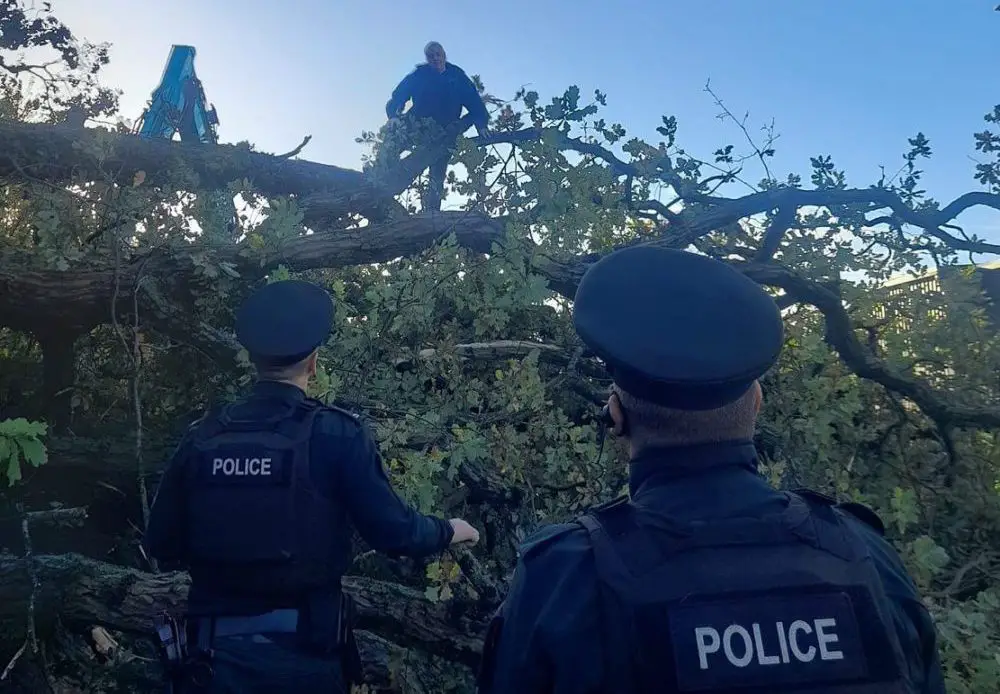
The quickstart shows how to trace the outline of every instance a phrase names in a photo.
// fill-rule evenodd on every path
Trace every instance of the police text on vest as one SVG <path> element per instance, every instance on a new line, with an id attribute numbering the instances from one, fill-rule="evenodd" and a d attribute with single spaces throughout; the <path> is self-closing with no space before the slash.
<path id="1" fill-rule="evenodd" d="M 741 668 L 746 667 L 754 660 L 761 665 L 789 664 L 793 660 L 804 663 L 813 661 L 817 656 L 824 661 L 843 660 L 844 654 L 835 647 L 839 639 L 836 630 L 837 624 L 834 618 L 822 618 L 810 621 L 796 620 L 788 624 L 781 622 L 763 625 L 754 623 L 748 628 L 738 624 L 731 624 L 720 634 L 714 627 L 698 627 L 694 629 L 700 669 L 707 670 L 711 667 L 709 656 L 721 652 L 731 665 Z"/>
<path id="2" fill-rule="evenodd" d="M 885 657 L 869 639 L 883 624 L 868 619 L 865 624 L 868 634 L 862 633 L 851 593 L 837 585 L 820 586 L 701 596 L 670 606 L 666 613 L 678 691 L 693 692 L 729 691 L 733 688 L 756 687 L 763 691 L 780 691 L 815 685 L 831 686 L 834 682 L 866 678 L 872 663 Z"/>
<path id="3" fill-rule="evenodd" d="M 216 476 L 220 473 L 225 476 L 268 476 L 272 474 L 271 468 L 272 458 L 213 458 L 212 475 Z"/>

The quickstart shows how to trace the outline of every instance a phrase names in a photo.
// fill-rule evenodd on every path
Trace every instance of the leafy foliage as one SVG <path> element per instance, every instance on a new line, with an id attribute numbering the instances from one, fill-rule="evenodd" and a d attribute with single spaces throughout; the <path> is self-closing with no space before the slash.
<path id="1" fill-rule="evenodd" d="M 850 324 L 837 328 L 824 307 L 784 285 L 765 281 L 785 308 L 786 344 L 779 363 L 764 380 L 765 402 L 757 443 L 764 475 L 780 487 L 806 486 L 874 507 L 937 620 L 949 691 L 986 694 L 1000 677 L 1000 539 L 1000 432 L 949 417 L 956 407 L 995 409 L 1000 347 L 995 314 L 955 242 L 940 225 L 916 227 L 895 210 L 876 224 L 870 215 L 886 208 L 861 198 L 873 191 L 898 198 L 909 213 L 933 214 L 943 208 L 922 187 L 922 168 L 934 152 L 920 132 L 908 139 L 897 173 L 857 189 L 828 153 L 816 153 L 805 172 L 773 172 L 774 137 L 757 143 L 717 98 L 743 139 L 701 155 L 683 149 L 683 124 L 664 114 L 650 142 L 601 116 L 606 95 L 573 87 L 551 98 L 524 89 L 498 108 L 491 125 L 502 142 L 488 146 L 460 138 L 447 187 L 466 213 L 505 218 L 504 232 L 487 254 L 470 250 L 449 230 L 423 251 L 380 263 L 293 272 L 281 262 L 290 243 L 303 241 L 304 199 L 259 189 L 248 175 L 219 190 L 203 189 L 193 169 L 180 160 L 165 162 L 154 186 L 138 175 L 127 185 L 116 183 L 114 135 L 88 140 L 77 155 L 102 163 L 103 176 L 77 175 L 61 187 L 11 177 L 1 190 L 0 262 L 26 270 L 68 272 L 123 268 L 158 254 L 170 255 L 179 269 L 180 312 L 210 326 L 231 326 L 234 307 L 258 282 L 301 276 L 325 285 L 336 299 L 335 328 L 323 349 L 312 395 L 359 411 L 378 439 L 387 470 L 402 495 L 423 511 L 471 518 L 484 532 L 478 559 L 498 583 L 509 573 L 519 540 L 541 524 L 562 520 L 624 491 L 627 455 L 618 441 L 600 442 L 594 422 L 608 375 L 580 344 L 572 327 L 572 304 L 554 289 L 554 269 L 627 243 L 653 242 L 693 248 L 749 268 L 781 269 L 815 291 L 830 288 Z M 253 378 L 244 352 L 223 363 L 154 328 L 154 316 L 114 307 L 105 323 L 70 338 L 76 347 L 69 428 L 75 436 L 94 438 L 97 451 L 139 438 L 147 470 L 163 462 L 150 459 L 210 403 L 240 396 Z M 30 465 L 44 460 L 41 438 L 50 408 L 43 387 L 42 351 L 31 335 L 0 331 L 0 406 L 25 418 L 0 422 L 0 443 Z M 458 558 L 449 553 L 426 565 L 371 569 L 463 610 L 481 593 Z M 974 179 L 991 192 L 1000 192 L 1000 105 L 972 141 L 981 156 Z M 3 86 L 1 110 L 11 118 L 57 120 L 12 82 Z M 86 484 L 121 487 L 134 477 L 131 448 L 112 466 L 102 452 Z M 360 136 L 374 148 L 365 168 L 377 179 L 400 148 L 390 128 Z M 923 408 L 900 392 L 898 379 L 925 384 L 948 408 Z M 850 337 L 897 380 L 846 357 L 836 330 Z M 940 271 L 922 292 L 885 284 L 890 277 Z M 55 24 L 29 25 L 58 50 L 74 44 Z M 787 221 L 770 257 L 759 258 L 782 214 Z M 411 212 L 418 209 L 418 182 L 398 196 Z M 745 196 L 763 195 L 778 202 L 748 213 Z M 11 483 L 23 465 L 11 454 L 0 459 Z M 65 466 L 66 485 L 46 492 L 70 495 L 79 481 Z M 127 537 L 140 518 L 128 518 L 112 531 Z M 84 443 L 75 438 L 59 454 L 71 457 Z M 69 94 L 81 97 L 94 85 L 80 81 Z M 789 203 L 802 189 L 811 192 L 810 201 Z M 228 203 L 242 201 L 234 221 Z"/>
<path id="2" fill-rule="evenodd" d="M 71 112 L 83 118 L 112 114 L 117 109 L 117 94 L 97 83 L 97 74 L 109 61 L 109 46 L 80 43 L 65 24 L 53 16 L 50 3 L 44 1 L 39 8 L 34 3 L 26 7 L 23 3 L 7 1 L 0 5 L 0 83 L 6 93 L 16 93 L 20 99 L 4 104 L 2 111 L 5 117 L 42 118 L 65 121 Z"/>
<path id="3" fill-rule="evenodd" d="M 29 421 L 23 418 L 0 420 L 0 469 L 3 473 L 8 485 L 12 485 L 20 480 L 22 476 L 21 468 L 23 464 L 37 467 L 47 462 L 47 455 L 42 438 L 46 434 L 47 426 L 43 423 Z"/>

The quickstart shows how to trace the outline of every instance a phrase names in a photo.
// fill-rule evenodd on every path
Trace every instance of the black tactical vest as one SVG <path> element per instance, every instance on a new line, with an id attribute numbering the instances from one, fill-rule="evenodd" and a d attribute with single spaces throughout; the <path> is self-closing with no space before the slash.
<path id="1" fill-rule="evenodd" d="M 910 692 L 903 657 L 882 584 L 866 547 L 832 503 L 812 495 L 788 494 L 787 510 L 773 516 L 681 524 L 625 499 L 577 519 L 590 533 L 601 588 L 607 662 L 607 692 L 651 694 L 682 692 L 761 694 L 807 693 L 898 694 Z"/>
<path id="2" fill-rule="evenodd" d="M 339 576 L 332 574 L 335 561 L 334 507 L 311 483 L 309 471 L 311 435 L 314 419 L 323 406 L 318 401 L 307 399 L 266 418 L 238 421 L 231 416 L 232 404 L 202 421 L 193 434 L 193 452 L 187 462 L 188 509 L 189 547 L 192 572 L 208 573 L 229 592 L 253 595 L 298 596 L 308 591 L 339 586 Z"/>

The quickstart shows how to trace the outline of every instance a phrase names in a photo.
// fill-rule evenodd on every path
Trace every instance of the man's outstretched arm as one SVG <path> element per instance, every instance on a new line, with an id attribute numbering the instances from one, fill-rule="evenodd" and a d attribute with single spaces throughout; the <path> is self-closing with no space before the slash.
<path id="1" fill-rule="evenodd" d="M 362 425 L 355 423 L 338 424 L 353 430 L 343 432 L 330 447 L 331 464 L 336 466 L 336 485 L 338 496 L 346 506 L 352 522 L 364 540 L 376 550 L 387 554 L 421 557 L 438 553 L 448 547 L 454 537 L 454 529 L 448 520 L 420 513 L 408 505 L 393 489 L 385 471 L 374 440 Z"/>

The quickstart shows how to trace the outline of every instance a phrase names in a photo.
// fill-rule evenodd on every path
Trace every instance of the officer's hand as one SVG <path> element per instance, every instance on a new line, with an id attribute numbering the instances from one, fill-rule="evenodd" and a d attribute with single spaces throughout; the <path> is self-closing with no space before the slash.
<path id="1" fill-rule="evenodd" d="M 474 546 L 479 540 L 479 533 L 475 528 L 465 521 L 461 519 L 450 519 L 450 523 L 454 531 L 454 534 L 450 544 L 468 543 Z"/>

